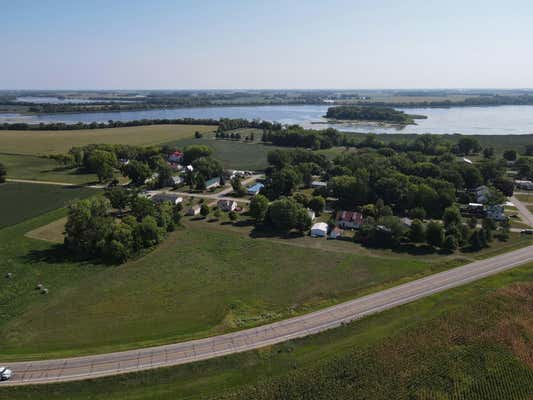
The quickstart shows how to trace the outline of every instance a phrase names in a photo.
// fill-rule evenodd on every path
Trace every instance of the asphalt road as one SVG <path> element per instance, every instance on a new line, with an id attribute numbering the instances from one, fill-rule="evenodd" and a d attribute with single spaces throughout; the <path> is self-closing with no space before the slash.
<path id="1" fill-rule="evenodd" d="M 14 371 L 13 379 L 0 385 L 13 385 L 38 384 L 69 381 L 100 377 L 166 366 L 178 365 L 258 348 L 317 333 L 366 316 L 489 276 L 533 260 L 533 245 L 518 250 L 439 273 L 334 306 L 311 313 L 255 328 L 203 339 L 136 350 L 81 357 L 51 360 L 8 363 L 0 362 L 0 365 L 6 365 Z"/>

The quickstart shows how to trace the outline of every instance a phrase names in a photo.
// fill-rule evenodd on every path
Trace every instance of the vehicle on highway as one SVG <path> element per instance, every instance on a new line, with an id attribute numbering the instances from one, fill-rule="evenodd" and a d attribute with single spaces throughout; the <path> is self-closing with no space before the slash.
<path id="1" fill-rule="evenodd" d="M 533 234 L 533 229 L 523 229 L 522 231 L 521 229 L 521 234 L 529 234 L 529 235 Z"/>
<path id="2" fill-rule="evenodd" d="M 6 367 L 0 366 L 0 381 L 2 381 L 9 380 L 12 376 L 12 371 Z"/>

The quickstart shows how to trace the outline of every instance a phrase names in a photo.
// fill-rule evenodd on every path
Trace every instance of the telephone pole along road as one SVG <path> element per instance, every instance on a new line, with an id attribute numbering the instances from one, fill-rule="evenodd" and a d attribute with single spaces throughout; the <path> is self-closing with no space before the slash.
<path id="1" fill-rule="evenodd" d="M 254 328 L 213 337 L 179 343 L 128 351 L 89 356 L 51 360 L 8 363 L 0 362 L 13 370 L 13 378 L 0 385 L 22 385 L 72 381 L 113 375 L 161 367 L 178 365 L 259 348 L 318 333 L 357 319 L 397 306 L 510 269 L 533 260 L 533 245 L 521 249 L 435 274 L 404 284 L 311 313 Z"/>

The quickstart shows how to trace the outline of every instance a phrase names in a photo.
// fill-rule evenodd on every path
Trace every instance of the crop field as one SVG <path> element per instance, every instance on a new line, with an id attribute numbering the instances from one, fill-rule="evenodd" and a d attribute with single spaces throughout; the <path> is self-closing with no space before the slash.
<path id="1" fill-rule="evenodd" d="M 533 263 L 523 267 L 405 305 L 321 334 L 258 350 L 186 365 L 86 381 L 46 385 L 47 399 L 56 400 L 68 398 L 74 400 L 86 399 L 105 400 L 175 399 L 179 398 L 231 400 L 252 399 L 344 399 L 363 398 L 384 399 L 529 400 L 533 389 L 532 343 Z M 43 392 L 43 386 L 2 388 L 11 400 L 34 398 Z"/>
<path id="2" fill-rule="evenodd" d="M 211 126 L 179 125 L 153 125 L 147 126 L 99 129 L 53 131 L 18 131 L 0 130 L 0 151 L 4 153 L 42 155 L 64 153 L 74 146 L 103 143 L 110 144 L 124 144 L 150 146 L 186 138 L 192 138 L 195 132 L 212 132 L 215 128 Z"/>
<path id="3" fill-rule="evenodd" d="M 3 154 L 0 153 L 0 162 L 6 166 L 8 178 L 31 180 L 49 181 L 67 183 L 79 184 L 96 183 L 98 180 L 95 174 L 79 174 L 76 169 L 65 168 L 61 166 L 55 161 L 51 159 L 43 157 L 29 155 Z"/>
<path id="4" fill-rule="evenodd" d="M 0 185 L 0 228 L 19 223 L 29 218 L 37 216 L 66 205 L 70 201 L 79 198 L 83 198 L 95 193 L 94 189 L 62 186 L 8 182 Z M 4 257 L 4 253 L 0 253 L 3 257 Z"/>

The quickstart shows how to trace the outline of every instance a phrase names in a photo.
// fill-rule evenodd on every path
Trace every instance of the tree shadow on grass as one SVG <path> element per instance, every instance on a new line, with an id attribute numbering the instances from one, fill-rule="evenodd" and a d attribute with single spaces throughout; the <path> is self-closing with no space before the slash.
<path id="1" fill-rule="evenodd" d="M 68 251 L 63 244 L 54 244 L 45 249 L 35 249 L 31 250 L 26 254 L 19 257 L 26 263 L 37 263 L 58 264 L 75 263 L 73 262 L 84 264 L 94 264 L 96 260 L 90 260 L 86 257 L 75 255 Z"/>

